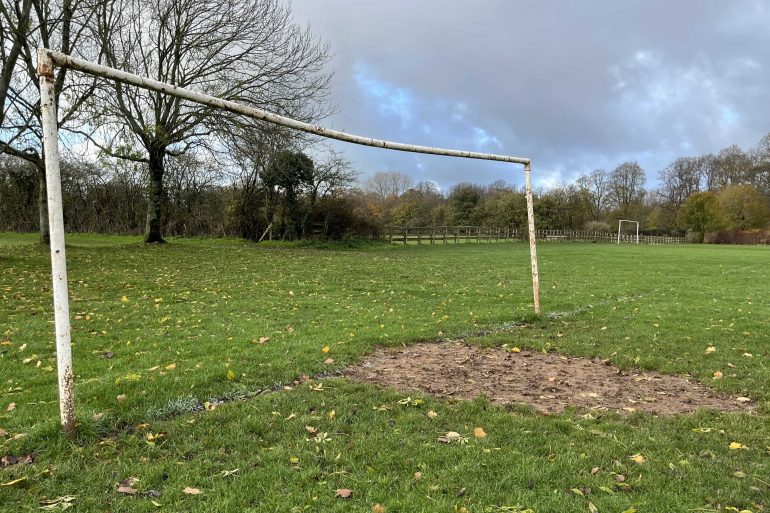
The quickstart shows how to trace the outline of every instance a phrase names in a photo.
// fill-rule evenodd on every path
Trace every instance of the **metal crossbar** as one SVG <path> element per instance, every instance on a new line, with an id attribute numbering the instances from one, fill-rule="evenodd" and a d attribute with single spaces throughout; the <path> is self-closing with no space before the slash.
<path id="1" fill-rule="evenodd" d="M 41 101 L 41 108 L 49 217 L 53 290 L 57 348 L 57 359 L 61 422 L 64 432 L 71 437 L 75 434 L 74 388 L 71 355 L 71 343 L 66 263 L 57 124 L 54 90 L 54 67 L 59 66 L 180 98 L 267 122 L 337 140 L 362 145 L 400 151 L 520 164 L 524 166 L 534 306 L 535 314 L 540 315 L 539 285 L 531 179 L 531 161 L 527 158 L 431 147 L 395 142 L 347 133 L 300 121 L 273 113 L 140 76 L 40 47 L 37 54 Z"/>

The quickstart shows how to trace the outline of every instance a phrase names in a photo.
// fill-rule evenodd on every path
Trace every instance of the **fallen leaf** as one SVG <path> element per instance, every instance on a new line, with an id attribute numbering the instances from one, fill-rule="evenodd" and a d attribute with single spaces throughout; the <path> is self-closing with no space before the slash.
<path id="1" fill-rule="evenodd" d="M 259 338 L 258 341 L 259 344 L 264 344 L 268 342 L 270 340 L 269 337 L 265 336 L 263 336 Z"/>
<path id="2" fill-rule="evenodd" d="M 329 365 L 333 364 L 334 363 L 334 359 L 332 358 L 327 358 L 324 360 L 324 364 Z"/>
<path id="3" fill-rule="evenodd" d="M 639 453 L 629 457 L 630 460 L 637 464 L 641 464 L 645 463 L 646 459 L 645 456 L 640 453 Z"/>
<path id="4" fill-rule="evenodd" d="M 129 300 L 127 296 L 123 295 L 121 298 L 121 302 L 128 302 Z"/>
<path id="5" fill-rule="evenodd" d="M 7 412 L 10 412 L 16 409 L 16 403 L 13 403 L 13 402 L 9 404 L 6 409 Z"/>
<path id="6" fill-rule="evenodd" d="M 599 472 L 600 468 L 595 466 L 596 467 L 592 467 L 591 471 L 590 469 L 590 474 L 594 475 Z"/>
<path id="7" fill-rule="evenodd" d="M 175 370 L 177 366 L 176 363 L 172 363 L 168 365 L 163 368 L 167 371 L 170 371 Z"/>
<path id="8" fill-rule="evenodd" d="M 318 429 L 312 426 L 306 425 L 305 428 L 309 434 L 316 434 Z"/>
<path id="9" fill-rule="evenodd" d="M 417 471 L 419 472 L 415 472 L 414 477 L 415 480 L 419 480 L 421 479 L 423 475 L 422 472 Z"/>
<path id="10" fill-rule="evenodd" d="M 378 503 L 373 505 L 371 509 L 372 513 L 385 513 L 386 509 L 385 507 Z"/>
<path id="11" fill-rule="evenodd" d="M 321 351 L 324 353 L 329 353 L 330 351 L 330 347 L 328 346 L 324 346 Z"/>
<path id="12" fill-rule="evenodd" d="M 709 346 L 705 351 L 706 354 L 712 353 L 717 351 L 717 349 L 713 346 Z"/>
<path id="13" fill-rule="evenodd" d="M 744 445 L 740 443 L 736 442 L 731 442 L 728 447 L 731 450 L 747 449 L 748 448 Z"/>
<path id="14" fill-rule="evenodd" d="M 338 489 L 336 490 L 335 491 L 335 497 L 346 499 L 350 498 L 353 492 L 351 489 Z"/>
<path id="15" fill-rule="evenodd" d="M 64 496 L 53 499 L 41 499 L 39 502 L 41 510 L 64 510 L 74 506 L 73 505 L 72 502 L 76 500 L 76 496 Z"/>
<path id="16" fill-rule="evenodd" d="M 183 493 L 191 495 L 199 495 L 203 493 L 200 489 L 195 488 L 191 487 L 185 487 L 183 491 Z"/>
<path id="17" fill-rule="evenodd" d="M 483 428 L 479 427 L 478 427 L 474 429 L 474 437 L 478 439 L 486 437 L 487 435 Z"/>
<path id="18" fill-rule="evenodd" d="M 235 374 L 233 370 L 231 369 L 229 369 L 226 375 L 228 381 L 231 381 L 235 379 Z"/>
<path id="19" fill-rule="evenodd" d="M 511 350 L 511 352 L 516 353 L 520 353 L 521 351 L 522 350 L 518 347 L 513 347 Z"/>
<path id="20" fill-rule="evenodd" d="M 0 437 L 4 437 L 8 435 L 8 431 L 2 428 L 0 428 Z"/>
<path id="21" fill-rule="evenodd" d="M 588 502 L 588 508 L 590 513 L 599 513 L 597 508 L 596 507 L 592 502 Z"/>
<path id="22" fill-rule="evenodd" d="M 742 403 L 746 403 L 751 401 L 751 399 L 747 397 L 737 397 L 736 399 L 737 401 Z"/>
<path id="23" fill-rule="evenodd" d="M 721 371 L 717 371 L 713 373 L 713 379 L 721 379 L 723 378 L 723 374 Z"/>
<path id="24" fill-rule="evenodd" d="M 329 419 L 332 420 L 336 417 L 336 412 L 333 410 L 331 410 L 328 414 Z"/>
<path id="25" fill-rule="evenodd" d="M 137 489 L 134 488 L 130 486 L 120 486 L 120 484 L 117 488 L 117 492 L 120 493 L 129 495 L 133 495 L 137 493 Z"/>
<path id="26" fill-rule="evenodd" d="M 447 443 L 447 444 L 455 442 L 463 442 L 465 439 L 458 432 L 451 431 L 446 433 L 446 434 L 442 436 L 437 438 L 438 441 L 442 443 Z"/>
<path id="27" fill-rule="evenodd" d="M 295 465 L 299 463 L 300 459 L 298 457 L 294 456 L 289 458 L 290 463 Z"/>
<path id="28" fill-rule="evenodd" d="M 432 419 L 437 417 L 438 415 L 435 411 L 431 410 L 426 413 L 427 417 Z"/>
<path id="29" fill-rule="evenodd" d="M 14 486 L 21 483 L 25 482 L 28 478 L 25 476 L 20 478 L 10 481 L 4 483 L 0 483 L 0 486 L 7 487 Z"/>
<path id="30" fill-rule="evenodd" d="M 116 397 L 116 398 L 119 403 L 120 403 L 124 402 L 127 398 L 128 397 L 124 394 L 121 394 Z"/>
<path id="31" fill-rule="evenodd" d="M 162 504 L 154 500 L 151 500 L 151 504 L 157 508 L 163 507 L 162 506 Z"/>

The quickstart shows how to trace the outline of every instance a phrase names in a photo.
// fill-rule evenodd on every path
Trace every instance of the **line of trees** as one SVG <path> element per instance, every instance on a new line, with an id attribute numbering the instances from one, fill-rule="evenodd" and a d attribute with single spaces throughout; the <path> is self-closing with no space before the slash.
<path id="1" fill-rule="evenodd" d="M 332 153 L 313 159 L 319 140 L 168 96 L 58 69 L 55 80 L 59 124 L 65 149 L 63 166 L 66 224 L 73 231 L 143 233 L 148 243 L 164 242 L 164 235 L 232 235 L 257 240 L 264 235 L 288 239 L 316 236 L 372 235 L 390 224 L 414 226 L 459 225 L 522 228 L 526 218 L 524 192 L 501 181 L 485 186 L 463 182 L 444 192 L 430 182 L 416 183 L 400 172 L 378 172 L 361 185 L 356 183 L 357 174 L 343 157 Z M 328 101 L 329 74 L 324 71 L 329 58 L 329 47 L 292 21 L 290 8 L 275 0 L 3 0 L 0 11 L 0 230 L 39 230 L 42 243 L 48 242 L 46 194 L 35 49 L 43 46 L 187 88 L 252 105 L 309 122 L 317 122 L 333 111 Z M 611 171 L 596 170 L 579 177 L 574 183 L 536 192 L 535 211 L 539 228 L 611 230 L 619 218 L 639 220 L 647 233 L 679 234 L 686 229 L 700 234 L 766 228 L 770 217 L 770 133 L 748 152 L 733 145 L 713 155 L 680 158 L 659 172 L 659 188 L 645 191 L 646 173 L 637 162 L 623 162 Z"/>

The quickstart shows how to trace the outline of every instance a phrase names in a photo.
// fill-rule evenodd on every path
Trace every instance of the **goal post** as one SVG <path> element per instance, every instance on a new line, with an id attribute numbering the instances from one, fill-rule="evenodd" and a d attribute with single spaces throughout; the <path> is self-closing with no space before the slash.
<path id="1" fill-rule="evenodd" d="M 527 158 L 416 145 L 366 137 L 347 133 L 304 122 L 259 109 L 112 68 L 45 48 L 38 48 L 37 60 L 41 102 L 41 115 L 48 195 L 49 224 L 51 236 L 51 256 L 61 423 L 67 437 L 75 437 L 74 387 L 71 354 L 71 342 L 62 199 L 59 160 L 58 131 L 54 90 L 54 67 L 58 66 L 191 101 L 255 119 L 340 141 L 392 150 L 464 158 L 496 161 L 523 165 L 524 169 L 534 310 L 536 315 L 540 315 L 539 284 L 531 175 L 531 160 Z"/>
<path id="2" fill-rule="evenodd" d="M 639 244 L 639 230 L 640 224 L 638 221 L 632 220 L 620 219 L 618 223 L 618 227 L 617 242 L 618 246 L 620 244 L 621 236 L 621 227 L 623 222 L 630 223 L 636 223 L 636 244 Z"/>

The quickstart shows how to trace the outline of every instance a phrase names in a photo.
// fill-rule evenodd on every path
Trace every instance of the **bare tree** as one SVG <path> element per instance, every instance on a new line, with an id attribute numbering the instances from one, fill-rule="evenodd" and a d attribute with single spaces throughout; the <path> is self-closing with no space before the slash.
<path id="1" fill-rule="evenodd" d="M 716 156 L 713 163 L 712 178 L 709 188 L 716 189 L 733 184 L 747 183 L 752 165 L 751 157 L 739 147 L 735 144 L 721 150 Z"/>
<path id="2" fill-rule="evenodd" d="M 48 243 L 47 195 L 45 184 L 45 166 L 43 158 L 38 84 L 36 70 L 36 48 L 42 46 L 94 60 L 99 56 L 91 30 L 97 6 L 106 6 L 111 0 L 64 0 L 53 2 L 42 0 L 3 0 L 0 4 L 0 54 L 3 66 L 0 72 L 0 152 L 26 160 L 36 168 L 38 183 L 39 227 L 42 242 Z M 59 126 L 63 130 L 80 130 L 76 115 L 82 104 L 93 94 L 95 79 L 83 76 L 74 77 L 61 67 L 56 74 L 54 84 Z"/>
<path id="3" fill-rule="evenodd" d="M 326 101 L 329 76 L 322 71 L 328 57 L 328 47 L 318 42 L 307 28 L 298 27 L 292 20 L 290 9 L 276 0 L 117 0 L 102 10 L 98 23 L 105 59 L 108 65 L 179 86 L 255 106 L 305 121 L 317 120 L 329 111 Z M 215 151 L 224 148 L 223 140 L 238 129 L 260 130 L 262 125 L 240 119 L 234 115 L 184 101 L 179 98 L 132 88 L 116 83 L 110 91 L 103 92 L 93 111 L 109 128 L 93 140 L 106 154 L 148 164 L 149 171 L 147 220 L 145 242 L 162 242 L 162 201 L 166 158 L 182 155 L 195 147 Z"/>
<path id="4" fill-rule="evenodd" d="M 599 218 L 606 207 L 609 182 L 608 173 L 604 170 L 600 169 L 596 169 L 589 175 L 583 175 L 577 181 L 578 188 L 585 190 L 589 193 L 592 201 L 593 213 L 594 218 Z"/>
<path id="5" fill-rule="evenodd" d="M 643 187 L 645 182 L 645 172 L 637 162 L 624 162 L 617 167 L 609 174 L 608 181 L 608 194 L 617 208 L 625 209 L 634 201 L 640 199 L 644 191 Z"/>
<path id="6" fill-rule="evenodd" d="M 677 211 L 689 196 L 700 191 L 701 173 L 700 158 L 679 158 L 659 173 L 660 188 L 659 192 L 663 199 L 672 207 Z"/>
<path id="7" fill-rule="evenodd" d="M 399 172 L 394 172 L 377 172 L 368 179 L 365 184 L 365 189 L 379 196 L 383 201 L 391 197 L 396 197 L 401 195 L 413 185 L 413 180 L 409 177 Z"/>

